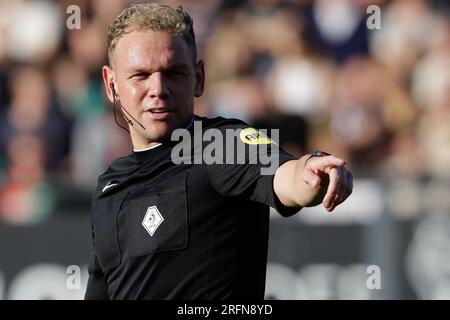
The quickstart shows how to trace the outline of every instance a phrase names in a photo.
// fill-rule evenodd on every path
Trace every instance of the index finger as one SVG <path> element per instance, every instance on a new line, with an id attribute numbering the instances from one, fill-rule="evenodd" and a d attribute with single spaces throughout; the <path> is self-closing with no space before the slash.
<path id="1" fill-rule="evenodd" d="M 342 159 L 332 155 L 328 156 L 318 157 L 315 157 L 311 159 L 307 162 L 306 166 L 308 166 L 312 169 L 318 169 L 327 173 L 328 173 L 330 169 L 334 167 L 343 166 L 347 163 Z"/>

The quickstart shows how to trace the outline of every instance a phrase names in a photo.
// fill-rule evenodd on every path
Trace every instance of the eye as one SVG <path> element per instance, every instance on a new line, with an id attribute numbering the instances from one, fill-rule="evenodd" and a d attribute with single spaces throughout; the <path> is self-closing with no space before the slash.
<path id="1" fill-rule="evenodd" d="M 141 72 L 134 74 L 129 78 L 136 79 L 143 79 L 148 77 L 149 73 L 144 72 Z"/>

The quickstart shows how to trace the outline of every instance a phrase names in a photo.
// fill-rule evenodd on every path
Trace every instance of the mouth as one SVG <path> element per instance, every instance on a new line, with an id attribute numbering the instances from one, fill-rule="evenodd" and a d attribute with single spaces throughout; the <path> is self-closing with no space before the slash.
<path id="1" fill-rule="evenodd" d="M 151 109 L 145 110 L 155 114 L 166 113 L 170 113 L 170 111 L 166 108 L 155 108 Z"/>
<path id="2" fill-rule="evenodd" d="M 144 111 L 145 116 L 146 115 L 153 120 L 163 120 L 170 116 L 170 115 L 172 112 L 172 111 L 166 108 L 152 108 Z"/>

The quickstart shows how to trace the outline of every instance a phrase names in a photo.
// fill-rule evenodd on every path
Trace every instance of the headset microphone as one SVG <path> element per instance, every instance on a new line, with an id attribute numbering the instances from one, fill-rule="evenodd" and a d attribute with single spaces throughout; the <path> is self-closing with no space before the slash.
<path id="1" fill-rule="evenodd" d="M 145 130 L 147 129 L 138 121 L 124 108 L 120 102 L 116 100 L 116 94 L 115 87 L 113 83 L 111 83 L 110 86 L 112 90 L 113 97 L 114 111 L 114 116 L 116 124 L 121 128 L 128 132 L 129 132 L 129 130 L 118 123 L 116 116 L 116 110 L 115 112 L 116 107 L 116 103 L 120 106 L 119 110 L 120 110 L 127 123 L 133 126 L 133 123 L 130 118 L 127 117 L 123 111 L 125 111 L 127 114 L 129 116 Z"/>

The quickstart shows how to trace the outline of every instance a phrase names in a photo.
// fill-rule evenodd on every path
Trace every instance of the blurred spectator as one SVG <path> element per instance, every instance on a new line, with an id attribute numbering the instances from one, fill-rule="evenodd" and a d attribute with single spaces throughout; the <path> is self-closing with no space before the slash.
<path id="1" fill-rule="evenodd" d="M 44 165 L 46 153 L 44 147 L 43 141 L 38 137 L 28 134 L 18 134 L 11 137 L 7 150 L 7 156 L 8 168 L 4 180 L 0 189 L 0 215 L 3 220 L 10 223 L 18 224 L 39 222 L 51 214 L 55 203 L 54 192 L 53 188 L 47 183 Z"/>
<path id="2" fill-rule="evenodd" d="M 29 63 L 46 63 L 56 54 L 59 47 L 64 21 L 59 13 L 58 7 L 57 3 L 50 1 L 29 1 L 21 0 L 19 1 L 0 1 L 0 12 L 5 13 L 1 14 L 0 23 L 0 31 L 6 39 L 2 41 L 5 45 L 6 51 L 10 58 L 18 62 Z M 0 61 L 2 54 L 0 51 Z"/>
<path id="3" fill-rule="evenodd" d="M 72 167 L 71 178 L 72 182 L 78 187 L 91 192 L 97 187 L 97 176 L 105 171 L 105 168 L 115 159 L 131 152 L 131 143 L 128 135 L 116 126 L 112 112 L 112 106 L 106 116 L 94 114 L 90 117 L 78 122 L 74 129 L 73 136 L 73 146 L 71 158 Z"/>
<path id="4" fill-rule="evenodd" d="M 93 22 L 89 23 L 85 21 L 83 29 L 70 31 L 68 35 L 68 43 L 70 56 L 73 61 L 87 70 L 94 79 L 101 79 L 101 67 L 106 57 L 106 51 L 105 30 L 102 30 L 99 25 Z"/>
<path id="5" fill-rule="evenodd" d="M 267 90 L 272 94 L 274 102 L 282 112 L 296 114 L 312 118 L 323 114 L 325 104 L 327 101 L 327 94 L 330 90 L 331 72 L 333 69 L 328 62 L 315 57 L 297 56 L 291 56 L 277 60 L 270 74 L 270 80 L 267 84 Z"/>
<path id="6" fill-rule="evenodd" d="M 355 57 L 348 60 L 337 73 L 335 81 L 335 91 L 330 103 L 330 133 L 338 139 L 343 146 L 348 149 L 349 160 L 357 171 L 366 170 L 375 166 L 383 157 L 386 153 L 390 134 L 387 128 L 383 113 L 382 105 L 385 91 L 383 79 L 384 72 L 382 67 L 369 59 L 364 57 Z"/>
<path id="7" fill-rule="evenodd" d="M 57 170 L 62 169 L 63 161 L 67 155 L 70 149 L 70 122 L 66 119 L 52 99 L 51 90 L 47 76 L 42 68 L 29 66 L 23 66 L 15 69 L 11 76 L 10 82 L 11 94 L 11 104 L 6 110 L 2 110 L 2 115 L 0 119 L 0 155 L 4 157 L 10 140 L 17 134 L 29 134 L 38 136 L 43 142 L 43 146 L 46 156 L 45 168 L 48 170 Z"/>
<path id="8" fill-rule="evenodd" d="M 387 7 L 383 11 L 382 29 L 373 31 L 370 43 L 371 50 L 371 54 L 382 62 L 393 71 L 393 76 L 400 78 L 403 81 L 407 81 L 413 66 L 420 54 L 424 48 L 427 38 L 431 33 L 431 26 L 436 14 L 429 9 L 429 2 L 422 0 L 398 0 L 393 2 Z"/>
<path id="9" fill-rule="evenodd" d="M 356 1 L 334 0 L 319 0 L 312 2 L 311 6 L 306 7 L 305 14 L 307 21 L 308 31 L 310 39 L 314 39 L 314 43 L 325 53 L 333 58 L 338 62 L 344 61 L 353 55 L 364 55 L 368 54 L 368 44 L 366 23 L 364 13 L 366 7 L 359 8 Z"/>

